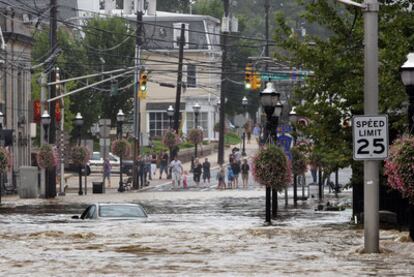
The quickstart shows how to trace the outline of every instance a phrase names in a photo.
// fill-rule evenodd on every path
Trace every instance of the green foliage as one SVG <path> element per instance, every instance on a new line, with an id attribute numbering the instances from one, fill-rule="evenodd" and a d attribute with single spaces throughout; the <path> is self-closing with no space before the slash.
<path id="1" fill-rule="evenodd" d="M 190 0 L 157 0 L 157 10 L 171 12 L 189 13 Z"/>
<path id="2" fill-rule="evenodd" d="M 239 136 L 239 135 L 233 132 L 229 132 L 224 135 L 224 140 L 225 144 L 232 145 L 240 144 L 241 140 Z"/>
<path id="3" fill-rule="evenodd" d="M 224 10 L 223 6 L 223 2 L 220 0 L 198 0 L 193 6 L 193 10 L 195 14 L 209 15 L 216 18 L 220 19 L 223 15 Z"/>
<path id="4" fill-rule="evenodd" d="M 309 118 L 311 123 L 308 127 L 298 126 L 303 133 L 314 142 L 314 152 L 321 157 L 319 161 L 327 173 L 352 163 L 352 139 L 351 128 L 344 127 L 341 123 L 355 115 L 363 113 L 363 65 L 364 61 L 363 34 L 363 19 L 361 10 L 337 5 L 330 1 L 298 1 L 306 7 L 301 19 L 310 24 L 318 26 L 327 32 L 325 36 L 315 35 L 308 35 L 303 38 L 292 32 L 292 23 L 280 13 L 276 17 L 277 27 L 274 34 L 274 39 L 279 47 L 286 51 L 275 54 L 279 59 L 288 60 L 295 66 L 300 66 L 314 72 L 313 76 L 306 80 L 306 84 L 296 89 L 292 99 L 292 104 L 297 105 L 302 100 L 307 100 L 304 105 L 297 107 L 297 113 Z M 397 2 L 393 1 L 395 5 L 381 5 L 379 20 L 379 80 L 380 96 L 379 103 L 380 113 L 388 113 L 392 130 L 401 130 L 406 117 L 401 117 L 401 104 L 406 98 L 403 86 L 400 80 L 399 68 L 414 45 L 414 17 L 407 10 L 402 7 L 404 1 Z"/>

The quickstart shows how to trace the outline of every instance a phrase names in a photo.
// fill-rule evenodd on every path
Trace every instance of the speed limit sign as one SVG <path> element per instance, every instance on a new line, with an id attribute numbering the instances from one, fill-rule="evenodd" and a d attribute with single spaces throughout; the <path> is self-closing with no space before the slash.
<path id="1" fill-rule="evenodd" d="M 355 116 L 352 118 L 353 138 L 353 156 L 354 160 L 382 160 L 388 157 L 388 117 L 385 115 L 380 115 L 376 116 Z"/>

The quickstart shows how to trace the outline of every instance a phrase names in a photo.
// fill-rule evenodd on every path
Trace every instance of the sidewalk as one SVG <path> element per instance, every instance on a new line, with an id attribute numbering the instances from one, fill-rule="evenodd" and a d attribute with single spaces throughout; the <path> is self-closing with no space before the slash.
<path id="1" fill-rule="evenodd" d="M 71 174 L 65 174 L 65 177 L 67 177 L 66 188 L 65 192 L 70 194 L 75 193 L 77 194 L 79 189 L 79 179 L 77 173 Z M 158 167 L 156 173 L 152 180 L 150 180 L 150 185 L 137 191 L 145 190 L 154 186 L 167 185 L 172 183 L 171 179 L 167 179 L 163 175 L 163 179 L 159 179 L 159 169 Z M 111 188 L 107 184 L 105 193 L 118 193 L 117 189 L 119 184 L 119 173 L 112 173 L 111 176 Z M 87 177 L 87 194 L 92 193 L 92 182 L 102 182 L 103 177 L 101 173 L 91 174 L 91 175 Z M 217 161 L 218 153 L 216 152 L 206 156 L 200 156 L 199 159 L 202 164 L 207 157 L 211 164 L 211 170 L 219 168 Z M 248 158 L 254 155 L 258 151 L 258 146 L 255 140 L 252 140 L 250 144 L 246 143 L 246 153 Z M 240 145 L 232 145 L 231 147 L 225 148 L 224 155 L 224 163 L 227 164 L 228 162 L 228 157 L 234 147 L 237 147 L 241 149 Z M 189 172 L 191 168 L 191 162 L 183 163 L 183 168 Z M 84 180 L 86 179 L 83 175 L 82 180 L 82 186 L 84 191 L 85 185 Z M 128 177 L 126 174 L 123 174 L 123 180 L 126 181 Z"/>

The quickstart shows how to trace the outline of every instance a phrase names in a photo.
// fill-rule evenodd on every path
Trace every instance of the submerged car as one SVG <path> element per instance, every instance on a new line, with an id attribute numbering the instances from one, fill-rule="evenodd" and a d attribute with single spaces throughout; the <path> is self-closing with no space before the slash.
<path id="1" fill-rule="evenodd" d="M 93 219 L 112 220 L 135 219 L 145 219 L 148 217 L 146 212 L 144 208 L 139 204 L 119 203 L 97 203 L 88 206 L 80 216 L 73 216 L 72 219 Z"/>

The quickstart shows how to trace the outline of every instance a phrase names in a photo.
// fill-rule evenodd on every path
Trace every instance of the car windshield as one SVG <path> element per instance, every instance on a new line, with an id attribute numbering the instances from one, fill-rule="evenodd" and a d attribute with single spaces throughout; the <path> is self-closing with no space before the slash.
<path id="1" fill-rule="evenodd" d="M 140 207 L 139 206 L 127 205 L 101 205 L 99 211 L 99 216 L 102 217 L 146 217 L 145 211 Z"/>

